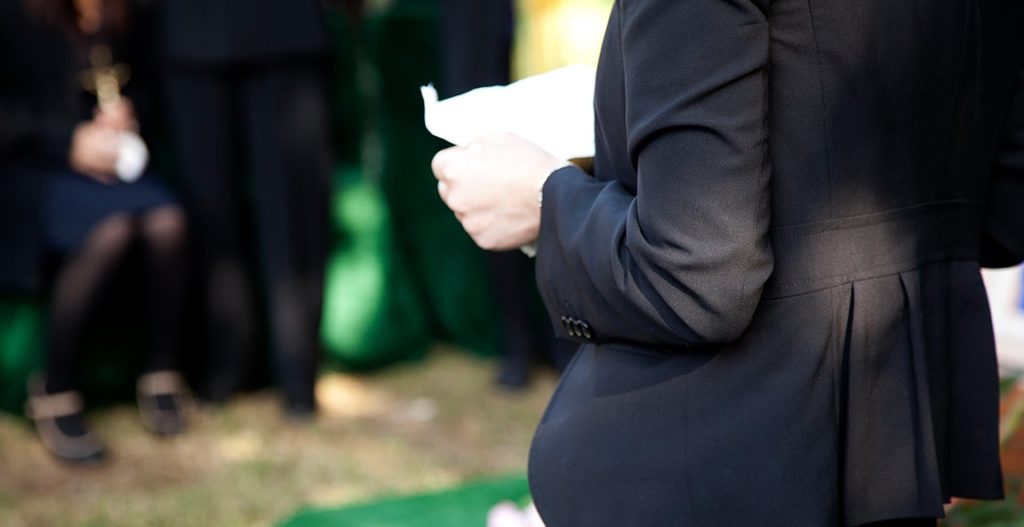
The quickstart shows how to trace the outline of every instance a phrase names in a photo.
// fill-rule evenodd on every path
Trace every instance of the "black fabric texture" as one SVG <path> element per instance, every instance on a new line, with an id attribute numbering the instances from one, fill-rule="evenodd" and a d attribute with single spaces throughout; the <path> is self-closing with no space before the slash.
<path id="1" fill-rule="evenodd" d="M 545 184 L 537 262 L 537 283 L 559 335 L 582 343 L 536 432 L 529 465 L 532 493 L 547 526 L 679 525 L 856 526 L 903 518 L 939 518 L 950 497 L 1001 499 L 1003 491 L 998 455 L 998 380 L 991 322 L 979 265 L 984 238 L 997 231 L 1007 254 L 1024 233 L 1018 220 L 995 214 L 989 194 L 999 184 L 1006 204 L 1024 202 L 1013 185 L 1001 186 L 1014 141 L 1001 139 L 1021 53 L 1021 4 L 1009 1 L 867 1 L 850 4 L 817 0 L 619 1 L 613 7 L 600 59 L 595 97 L 597 151 L 592 176 L 572 166 L 555 171 Z"/>
<path id="2" fill-rule="evenodd" d="M 175 0 L 160 2 L 160 44 L 163 57 L 174 64 L 200 67 L 221 66 L 270 61 L 289 61 L 299 58 L 326 54 L 328 47 L 327 31 L 320 2 L 316 0 Z"/>
<path id="3" fill-rule="evenodd" d="M 182 194 L 192 218 L 206 298 L 209 385 L 201 388 L 201 396 L 220 400 L 245 384 L 252 362 L 253 296 L 245 262 L 244 241 L 252 234 L 260 254 L 258 271 L 267 295 L 264 302 L 277 373 L 288 401 L 313 407 L 313 387 L 319 356 L 319 332 L 327 242 L 327 211 L 331 160 L 324 78 L 320 63 L 299 61 L 290 65 L 265 65 L 229 70 L 181 70 L 172 68 L 167 77 L 168 104 L 180 152 Z M 253 233 L 243 231 L 246 213 L 253 212 Z"/>

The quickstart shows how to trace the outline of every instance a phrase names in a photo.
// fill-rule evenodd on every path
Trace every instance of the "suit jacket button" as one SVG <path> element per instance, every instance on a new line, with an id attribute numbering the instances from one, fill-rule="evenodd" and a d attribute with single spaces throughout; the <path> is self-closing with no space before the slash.
<path id="1" fill-rule="evenodd" d="M 580 321 L 580 332 L 584 338 L 588 339 L 592 338 L 592 333 L 590 327 L 586 322 Z"/>
<path id="2" fill-rule="evenodd" d="M 576 338 L 583 338 L 584 334 L 584 328 L 585 324 L 579 319 L 573 319 L 573 327 Z"/>

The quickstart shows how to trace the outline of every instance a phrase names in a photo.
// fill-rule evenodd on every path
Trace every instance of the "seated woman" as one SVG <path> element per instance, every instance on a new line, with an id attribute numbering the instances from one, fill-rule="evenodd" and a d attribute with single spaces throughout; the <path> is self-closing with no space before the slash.
<path id="1" fill-rule="evenodd" d="M 88 462 L 103 458 L 105 448 L 88 430 L 78 389 L 82 354 L 81 337 L 104 289 L 117 277 L 113 274 L 131 247 L 141 245 L 144 265 L 149 362 L 138 383 L 138 402 L 144 425 L 158 435 L 176 434 L 185 428 L 183 409 L 187 390 L 176 368 L 185 281 L 185 216 L 173 197 L 148 173 L 130 184 L 119 180 L 125 179 L 122 145 L 125 135 L 139 130 L 135 109 L 145 107 L 145 65 L 143 20 L 126 0 L 0 0 L 0 85 L 0 237 L 0 286 L 24 289 L 43 287 L 50 302 L 44 375 L 30 382 L 27 412 L 34 422 L 45 447 L 57 458 L 70 462 Z M 97 88 L 97 54 L 110 61 L 106 68 L 119 84 L 132 77 L 127 87 L 130 98 L 120 96 L 119 86 L 107 86 L 103 105 L 82 86 Z"/>

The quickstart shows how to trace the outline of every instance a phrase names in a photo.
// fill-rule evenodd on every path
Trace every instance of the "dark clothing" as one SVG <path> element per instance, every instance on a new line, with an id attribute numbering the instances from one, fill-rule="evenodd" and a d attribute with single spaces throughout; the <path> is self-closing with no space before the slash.
<path id="1" fill-rule="evenodd" d="M 318 63 L 195 70 L 175 69 L 169 71 L 167 91 L 171 118 L 180 149 L 183 170 L 182 191 L 190 211 L 204 271 L 208 302 L 209 383 L 203 390 L 205 398 L 222 399 L 244 384 L 249 355 L 247 334 L 251 329 L 251 303 L 242 271 L 246 230 L 241 223 L 240 196 L 251 195 L 255 214 L 255 232 L 261 258 L 272 343 L 277 359 L 277 370 L 288 400 L 299 405 L 312 405 L 318 350 L 324 266 L 326 260 L 330 161 L 325 84 Z"/>
<path id="2" fill-rule="evenodd" d="M 79 244 L 91 226 L 108 212 L 133 211 L 170 202 L 171 196 L 149 177 L 137 186 L 125 185 L 105 187 L 69 172 L 68 161 L 72 132 L 76 125 L 91 118 L 97 99 L 82 89 L 81 73 L 88 65 L 86 58 L 91 44 L 102 42 L 112 47 L 114 61 L 128 64 L 133 71 L 124 92 L 132 99 L 141 123 L 153 120 L 147 93 L 152 84 L 146 53 L 153 49 L 146 39 L 149 18 L 145 11 L 135 9 L 131 32 L 115 36 L 74 37 L 62 29 L 30 18 L 25 12 L 21 0 L 0 0 L 0 71 L 8 72 L 0 76 L 0 254 L 0 290 L 32 293 L 41 283 L 41 256 L 44 243 L 51 244 L 50 249 L 70 250 Z M 78 194 L 81 187 L 90 189 L 88 199 Z M 46 209 L 44 199 L 60 205 Z M 49 178 L 59 175 L 56 183 Z"/>
<path id="3" fill-rule="evenodd" d="M 441 40 L 443 79 L 441 97 L 452 97 L 480 87 L 508 84 L 510 80 L 511 45 L 513 34 L 513 4 L 511 0 L 443 0 L 441 15 Z M 501 361 L 500 383 L 513 389 L 525 385 L 534 362 L 539 358 L 547 358 L 558 371 L 564 369 L 574 350 L 572 344 L 554 338 L 546 323 L 541 327 L 536 323 L 544 317 L 535 312 L 537 300 L 532 278 L 532 260 L 517 250 L 486 255 L 491 285 L 496 297 L 501 339 L 499 350 Z"/>
<path id="4" fill-rule="evenodd" d="M 986 84 L 989 88 L 981 95 L 984 101 L 1005 101 L 1017 90 L 1007 113 L 1005 107 L 993 103 L 984 107 L 988 112 L 985 121 L 997 123 L 1006 121 L 1003 127 L 994 126 L 978 132 L 984 144 L 991 145 L 991 150 L 984 150 L 982 154 L 984 160 L 994 156 L 994 166 L 986 200 L 981 263 L 987 267 L 1005 267 L 1015 265 L 1024 259 L 1024 215 L 1021 208 L 1024 194 L 1024 65 L 1015 76 L 1000 76 L 998 64 L 991 64 L 984 72 L 994 71 Z M 989 21 L 994 24 L 999 24 L 1004 31 L 990 37 L 986 43 L 992 48 L 1015 49 L 1024 48 L 1024 29 L 1013 25 L 1019 21 L 1011 17 Z"/>
<path id="5" fill-rule="evenodd" d="M 513 6 L 511 0 L 444 0 L 442 4 L 441 21 L 441 48 L 443 60 L 443 74 L 442 97 L 451 97 L 479 87 L 508 84 L 510 75 L 511 46 L 513 34 Z"/>
<path id="6" fill-rule="evenodd" d="M 193 234 L 198 243 L 206 298 L 208 381 L 200 395 L 218 401 L 242 386 L 248 367 L 253 304 L 243 261 L 244 223 L 240 225 L 242 197 L 251 194 L 255 218 L 255 235 L 260 251 L 272 345 L 283 390 L 290 405 L 297 410 L 314 407 L 313 393 L 318 354 L 324 264 L 327 247 L 327 207 L 331 162 L 323 65 L 329 42 L 319 0 L 163 0 L 161 44 L 167 67 L 167 101 L 185 175 L 182 190 L 193 219 Z"/>
<path id="7" fill-rule="evenodd" d="M 123 92 L 131 99 L 141 124 L 153 123 L 149 93 L 151 84 L 148 12 L 134 9 L 129 32 L 113 35 L 102 32 L 86 37 L 26 16 L 20 0 L 0 0 L 0 70 L 7 72 L 0 76 L 0 255 L 0 287 L 5 291 L 34 292 L 46 280 L 48 299 L 45 365 L 46 389 L 51 393 L 79 388 L 83 337 L 130 248 L 141 241 L 144 270 L 149 369 L 168 369 L 176 366 L 185 282 L 183 220 L 169 192 L 150 174 L 131 184 L 104 185 L 70 169 L 68 161 L 73 127 L 92 118 L 97 99 L 83 90 L 82 79 L 91 47 L 102 43 L 110 48 L 114 62 L 130 66 L 131 77 Z"/>
<path id="8" fill-rule="evenodd" d="M 6 73 L 0 75 L 0 254 L 0 291 L 32 292 L 41 282 L 40 250 L 41 230 L 41 205 L 47 182 L 35 167 L 42 163 L 54 169 L 66 166 L 72 130 L 81 114 L 75 106 L 77 85 L 73 77 L 73 59 L 67 39 L 53 30 L 28 19 L 19 0 L 1 0 L 0 5 L 0 69 Z"/>
<path id="9" fill-rule="evenodd" d="M 164 57 L 173 63 L 194 65 L 198 64 L 213 65 L 235 64 L 242 62 L 265 61 L 269 59 L 287 59 L 325 53 L 328 48 L 327 34 L 319 0 L 163 0 L 161 4 L 161 38 Z"/>
<path id="10" fill-rule="evenodd" d="M 68 254 L 80 246 L 95 225 L 108 216 L 118 213 L 137 215 L 159 207 L 175 203 L 173 196 L 152 175 L 146 175 L 132 184 L 119 183 L 105 185 L 85 176 L 69 171 L 56 171 L 47 175 L 35 174 L 34 177 L 48 177 L 48 186 L 43 206 L 42 244 L 45 252 Z"/>
<path id="11" fill-rule="evenodd" d="M 537 263 L 539 287 L 560 334 L 583 343 L 537 430 L 529 465 L 533 496 L 548 527 L 623 525 L 742 526 L 853 526 L 895 518 L 940 517 L 950 496 L 999 499 L 1003 494 L 998 454 L 998 383 L 991 323 L 978 263 L 991 157 L 984 159 L 983 130 L 998 126 L 985 116 L 1005 113 L 1006 100 L 986 96 L 990 78 L 1003 85 L 1022 46 L 989 47 L 989 36 L 1021 36 L 1019 2 L 869 0 L 853 3 L 780 0 L 692 1 L 619 1 L 613 8 L 600 61 L 595 95 L 597 152 L 593 177 L 573 167 L 557 170 L 545 184 Z M 1004 246 L 1020 246 L 1022 231 L 999 222 Z M 1016 194 L 1002 199 L 1023 204 L 1018 165 Z"/>

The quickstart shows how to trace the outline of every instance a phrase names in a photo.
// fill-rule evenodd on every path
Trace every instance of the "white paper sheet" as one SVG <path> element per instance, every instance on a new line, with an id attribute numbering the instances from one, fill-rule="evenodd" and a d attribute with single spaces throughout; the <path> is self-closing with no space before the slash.
<path id="1" fill-rule="evenodd" d="M 491 133 L 511 132 L 535 144 L 561 159 L 585 158 L 594 156 L 593 96 L 596 70 L 593 66 L 573 65 L 521 80 L 506 86 L 484 87 L 441 101 L 432 85 L 422 87 L 426 128 L 434 135 L 460 146 L 464 146 L 484 135 Z"/>

